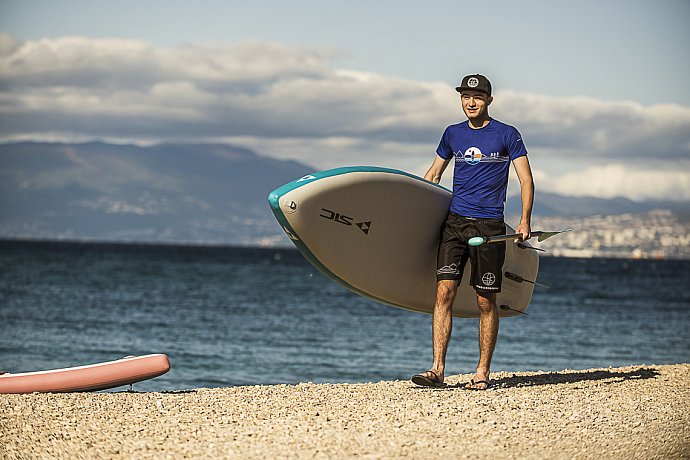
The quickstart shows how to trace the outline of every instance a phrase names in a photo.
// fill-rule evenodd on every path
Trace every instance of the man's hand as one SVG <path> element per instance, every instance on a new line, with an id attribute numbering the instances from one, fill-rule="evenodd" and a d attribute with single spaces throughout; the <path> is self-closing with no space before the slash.
<path id="1" fill-rule="evenodd" d="M 531 229 L 529 224 L 521 222 L 518 226 L 516 230 L 516 233 L 520 233 L 522 234 L 521 238 L 516 239 L 515 242 L 516 243 L 520 241 L 525 241 L 529 239 L 530 239 L 531 235 L 530 236 Z"/>

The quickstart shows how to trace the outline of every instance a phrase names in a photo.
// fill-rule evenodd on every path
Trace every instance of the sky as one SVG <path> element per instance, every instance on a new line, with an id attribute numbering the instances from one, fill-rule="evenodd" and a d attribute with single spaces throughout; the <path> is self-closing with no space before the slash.
<path id="1" fill-rule="evenodd" d="M 303 161 L 316 169 L 363 164 L 391 167 L 422 175 L 433 160 L 436 147 L 445 126 L 465 120 L 454 87 L 465 74 L 482 73 L 491 79 L 495 92 L 491 116 L 518 127 L 528 148 L 538 190 L 574 195 L 690 201 L 690 27 L 690 2 L 685 0 L 635 1 L 406 1 L 252 1 L 66 1 L 0 0 L 0 140 L 104 141 L 143 144 L 167 142 L 223 142 L 252 148 L 266 156 Z"/>

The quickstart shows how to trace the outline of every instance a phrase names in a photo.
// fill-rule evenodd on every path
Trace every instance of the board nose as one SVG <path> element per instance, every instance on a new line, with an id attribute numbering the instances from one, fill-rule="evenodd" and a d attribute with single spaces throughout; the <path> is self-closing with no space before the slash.
<path id="1" fill-rule="evenodd" d="M 280 198 L 281 194 L 277 193 L 277 189 L 268 194 L 268 201 L 271 208 L 275 211 L 280 211 Z"/>

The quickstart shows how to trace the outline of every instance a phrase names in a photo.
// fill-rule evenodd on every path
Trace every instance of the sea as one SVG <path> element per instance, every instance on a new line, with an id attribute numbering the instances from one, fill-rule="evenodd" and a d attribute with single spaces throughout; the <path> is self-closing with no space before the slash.
<path id="1" fill-rule="evenodd" d="M 273 384 L 322 383 L 358 383 L 407 378 L 431 365 L 431 316 L 386 306 L 354 294 L 320 274 L 295 249 L 23 241 L 0 241 L 0 371 L 13 373 L 66 367 L 108 361 L 131 355 L 166 353 L 173 367 L 168 374 L 134 385 L 133 391 L 180 391 L 194 388 Z M 549 288 L 536 287 L 527 315 L 502 319 L 491 371 L 551 371 L 690 362 L 690 260 L 641 260 L 541 257 L 538 281 Z M 472 373 L 478 360 L 477 320 L 455 318 L 445 374 Z"/>

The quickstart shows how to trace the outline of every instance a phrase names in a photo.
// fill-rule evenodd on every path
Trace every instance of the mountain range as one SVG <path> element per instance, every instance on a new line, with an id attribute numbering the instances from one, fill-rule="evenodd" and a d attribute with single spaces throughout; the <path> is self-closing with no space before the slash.
<path id="1" fill-rule="evenodd" d="M 684 220 L 690 219 L 690 207 L 687 202 L 680 202 L 657 200 L 639 202 L 620 197 L 609 199 L 590 197 L 574 197 L 545 192 L 536 192 L 535 197 L 533 215 L 545 217 L 563 217 L 570 218 L 600 215 L 641 214 L 657 209 L 664 209 L 669 210 Z M 521 201 L 518 195 L 507 198 L 505 212 L 507 216 L 519 216 L 521 209 Z"/>
<path id="2" fill-rule="evenodd" d="M 23 238 L 158 242 L 190 242 L 246 245 L 269 244 L 283 239 L 282 231 L 274 220 L 266 201 L 267 194 L 278 186 L 313 171 L 311 167 L 292 161 L 283 161 L 261 156 L 247 149 L 218 144 L 184 145 L 169 144 L 144 147 L 93 142 L 84 144 L 22 143 L 0 145 L 0 237 Z"/>
<path id="3" fill-rule="evenodd" d="M 164 144 L 147 147 L 96 142 L 77 144 L 22 142 L 0 145 L 0 238 L 15 238 L 222 244 L 239 245 L 288 245 L 289 241 L 275 221 L 265 199 L 269 192 L 281 185 L 315 171 L 313 167 L 294 161 L 271 158 L 245 148 L 221 144 Z M 680 213 L 687 209 L 687 203 L 659 202 L 636 202 L 621 198 L 612 200 L 569 197 L 547 193 L 537 193 L 534 215 L 575 217 L 597 214 L 643 213 L 656 208 L 670 209 Z M 518 215 L 520 208 L 519 196 L 507 201 L 506 215 Z"/>

